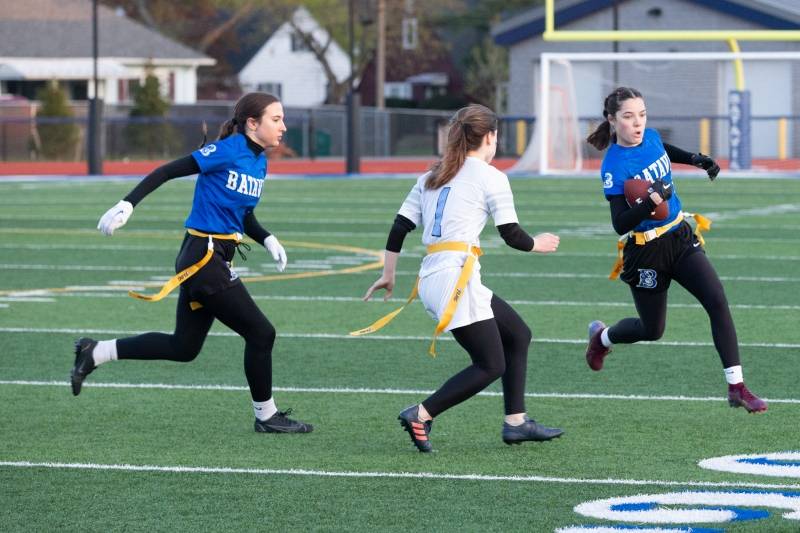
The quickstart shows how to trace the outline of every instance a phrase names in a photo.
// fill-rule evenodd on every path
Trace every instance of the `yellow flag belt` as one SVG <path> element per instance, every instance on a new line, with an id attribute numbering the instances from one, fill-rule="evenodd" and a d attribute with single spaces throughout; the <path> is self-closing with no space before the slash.
<path id="1" fill-rule="evenodd" d="M 436 338 L 446 329 L 454 314 L 458 303 L 471 276 L 476 261 L 482 254 L 480 247 L 472 245 L 466 242 L 451 241 L 432 244 L 428 246 L 426 252 L 430 254 L 448 251 L 463 252 L 468 254 L 456 284 L 445 309 L 435 329 L 429 351 L 429 355 L 436 357 L 435 346 Z M 382 328 L 392 320 L 409 304 L 418 296 L 419 277 L 417 277 L 411 292 L 406 302 L 401 307 L 382 317 L 366 328 L 351 332 L 350 336 L 359 336 L 372 333 Z"/>
<path id="2" fill-rule="evenodd" d="M 661 236 L 666 233 L 672 228 L 683 221 L 687 217 L 694 218 L 696 225 L 694 232 L 701 246 L 705 246 L 705 241 L 701 232 L 710 230 L 711 224 L 711 220 L 703 215 L 685 212 L 681 212 L 676 219 L 665 225 L 643 232 L 631 232 L 624 235 L 617 241 L 617 257 L 608 279 L 617 279 L 623 268 L 623 250 L 626 243 L 629 238 L 633 238 L 636 245 L 643 245 Z"/>
<path id="3" fill-rule="evenodd" d="M 242 235 L 238 233 L 230 234 L 208 234 L 192 229 L 186 229 L 190 235 L 201 237 L 208 238 L 208 246 L 205 255 L 196 263 L 190 266 L 178 273 L 167 281 L 158 293 L 153 295 L 146 295 L 138 293 L 134 291 L 129 291 L 129 296 L 139 299 L 152 302 L 161 300 L 177 287 L 198 272 L 212 258 L 214 251 L 213 240 L 215 239 L 241 241 Z"/>

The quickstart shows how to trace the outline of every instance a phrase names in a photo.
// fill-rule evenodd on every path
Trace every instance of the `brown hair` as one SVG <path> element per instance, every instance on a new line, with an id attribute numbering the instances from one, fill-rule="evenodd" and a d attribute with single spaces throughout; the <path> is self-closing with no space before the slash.
<path id="1" fill-rule="evenodd" d="M 483 105 L 471 104 L 458 110 L 450 120 L 446 147 L 442 158 L 431 166 L 430 173 L 424 186 L 428 189 L 438 189 L 450 181 L 464 164 L 468 151 L 478 149 L 486 134 L 497 131 L 497 116 L 493 111 Z"/>
<path id="2" fill-rule="evenodd" d="M 586 141 L 598 150 L 603 150 L 612 142 L 616 142 L 616 135 L 611 133 L 611 125 L 608 119 L 608 115 L 615 115 L 621 106 L 622 102 L 634 98 L 642 98 L 642 94 L 637 89 L 626 87 L 618 87 L 607 96 L 604 102 L 603 114 L 604 120 L 587 138 Z"/>
<path id="3" fill-rule="evenodd" d="M 235 105 L 233 113 L 233 118 L 223 123 L 220 128 L 217 141 L 223 139 L 231 135 L 236 132 L 243 133 L 248 118 L 252 118 L 256 120 L 260 120 L 267 106 L 271 104 L 279 101 L 279 99 L 273 95 L 266 93 L 254 92 L 243 95 Z"/>

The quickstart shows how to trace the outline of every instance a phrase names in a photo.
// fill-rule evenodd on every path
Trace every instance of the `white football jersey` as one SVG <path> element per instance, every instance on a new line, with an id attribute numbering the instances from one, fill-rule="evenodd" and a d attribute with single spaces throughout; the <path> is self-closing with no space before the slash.
<path id="1" fill-rule="evenodd" d="M 422 242 L 426 246 L 434 243 L 458 241 L 480 246 L 479 236 L 491 215 L 495 226 L 518 222 L 509 181 L 504 173 L 479 158 L 467 157 L 463 166 L 449 183 L 439 189 L 429 190 L 424 187 L 429 173 L 420 176 L 398 212 L 423 229 Z M 447 251 L 424 256 L 420 270 L 419 295 L 429 314 L 437 320 L 441 317 L 449 301 L 467 254 Z M 494 317 L 491 307 L 492 292 L 481 283 L 480 262 L 476 261 L 472 275 L 464 293 L 460 299 L 453 317 L 445 331 Z"/>
<path id="2" fill-rule="evenodd" d="M 439 189 L 429 190 L 424 187 L 429 173 L 420 176 L 398 212 L 419 226 L 423 226 L 422 242 L 425 246 L 439 242 L 461 241 L 480 246 L 479 236 L 491 215 L 495 226 L 518 222 L 513 196 L 508 178 L 504 173 L 479 158 L 467 157 L 464 164 L 451 181 Z M 442 268 L 463 265 L 466 254 L 458 252 L 442 252 L 425 257 L 420 273 L 420 278 Z"/>

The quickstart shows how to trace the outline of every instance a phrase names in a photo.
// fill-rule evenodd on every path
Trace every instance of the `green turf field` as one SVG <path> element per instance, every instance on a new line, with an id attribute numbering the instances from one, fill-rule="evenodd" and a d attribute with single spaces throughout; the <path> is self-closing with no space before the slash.
<path id="1" fill-rule="evenodd" d="M 534 333 L 528 369 L 528 413 L 541 422 L 566 429 L 558 441 L 509 447 L 501 442 L 502 404 L 498 385 L 438 417 L 431 436 L 436 453 L 418 454 L 395 420 L 399 410 L 419 400 L 467 363 L 467 357 L 448 334 L 439 342 L 436 360 L 426 354 L 433 323 L 418 302 L 372 337 L 351 338 L 346 335 L 398 306 L 411 289 L 422 252 L 418 229 L 406 241 L 393 301 L 360 302 L 360 297 L 379 274 L 374 264 L 395 214 L 413 181 L 324 179 L 267 182 L 256 215 L 287 247 L 290 275 L 278 276 L 270 256 L 258 245 L 237 266 L 253 296 L 279 331 L 273 358 L 277 405 L 316 427 L 310 435 L 265 435 L 252 432 L 252 410 L 242 367 L 243 340 L 217 324 L 193 363 L 123 361 L 107 363 L 90 376 L 80 397 L 72 397 L 67 383 L 74 339 L 85 334 L 102 339 L 173 328 L 175 297 L 149 304 L 126 296 L 129 286 L 152 293 L 170 274 L 192 197 L 192 181 L 170 182 L 143 202 L 125 227 L 108 239 L 95 229 L 98 218 L 134 186 L 135 181 L 58 181 L 0 182 L 0 406 L 0 531 L 164 531 L 404 531 L 583 531 L 576 526 L 661 527 L 660 531 L 800 531 L 800 452 L 786 460 L 759 460 L 785 468 L 779 477 L 701 469 L 700 460 L 729 455 L 798 452 L 800 340 L 800 180 L 725 179 L 713 183 L 695 178 L 676 179 L 684 207 L 714 219 L 706 248 L 724 283 L 736 322 L 747 385 L 771 402 L 767 414 L 753 415 L 727 406 L 724 379 L 704 311 L 682 288 L 673 284 L 666 335 L 659 343 L 617 346 L 600 373 L 590 372 L 584 360 L 586 325 L 595 318 L 610 323 L 635 313 L 626 285 L 606 279 L 615 255 L 615 239 L 598 179 L 512 179 L 520 223 L 531 232 L 551 231 L 562 236 L 558 253 L 547 256 L 520 253 L 504 246 L 491 224 L 484 233 L 483 282 L 520 311 Z M 645 523 L 646 503 L 606 506 L 611 514 L 586 516 L 574 508 L 592 500 L 676 493 L 679 500 L 665 506 L 664 513 L 701 509 L 738 518 L 714 523 L 696 515 Z M 721 504 L 705 502 L 716 493 L 726 493 Z"/>

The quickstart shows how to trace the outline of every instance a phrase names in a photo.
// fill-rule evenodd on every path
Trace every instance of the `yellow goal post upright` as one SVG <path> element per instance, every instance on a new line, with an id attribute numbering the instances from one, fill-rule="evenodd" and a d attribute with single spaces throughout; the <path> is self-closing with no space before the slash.
<path id="1" fill-rule="evenodd" d="M 555 26 L 555 0 L 544 0 L 545 14 L 545 25 L 542 37 L 545 41 L 558 42 L 668 41 L 721 41 L 727 43 L 732 53 L 721 57 L 718 53 L 698 52 L 699 55 L 720 60 L 728 59 L 734 67 L 734 83 L 735 91 L 731 91 L 729 106 L 739 105 L 749 113 L 749 99 L 743 107 L 734 92 L 746 93 L 743 61 L 746 56 L 757 59 L 754 55 L 740 53 L 738 41 L 800 41 L 800 30 L 722 30 L 716 29 L 698 30 L 558 30 Z M 545 130 L 551 121 L 549 116 L 550 106 L 548 99 L 550 95 L 550 63 L 556 60 L 556 54 L 542 54 L 542 57 L 549 56 L 550 62 L 542 61 L 540 69 L 539 98 L 539 108 L 537 112 L 537 130 Z M 534 155 L 529 154 L 528 160 L 537 159 L 540 173 L 549 173 L 550 169 L 548 163 L 548 151 L 552 149 L 552 143 L 542 135 L 543 131 L 539 132 Z M 785 158 L 786 146 L 786 119 L 778 119 L 778 134 L 784 136 L 778 140 L 778 153 Z M 666 53 L 665 61 L 689 60 L 688 53 Z M 797 60 L 793 52 L 786 52 L 790 56 L 785 56 L 781 59 Z M 709 131 L 707 123 L 699 125 L 701 130 Z M 735 133 L 736 124 L 731 123 L 731 134 Z M 779 52 L 764 52 L 764 54 L 777 54 L 774 58 L 779 58 Z M 574 158 L 580 164 L 580 154 Z M 535 148 L 532 141 L 528 151 Z M 741 110 L 732 110 L 734 115 Z M 685 59 L 677 58 L 685 55 Z"/>

